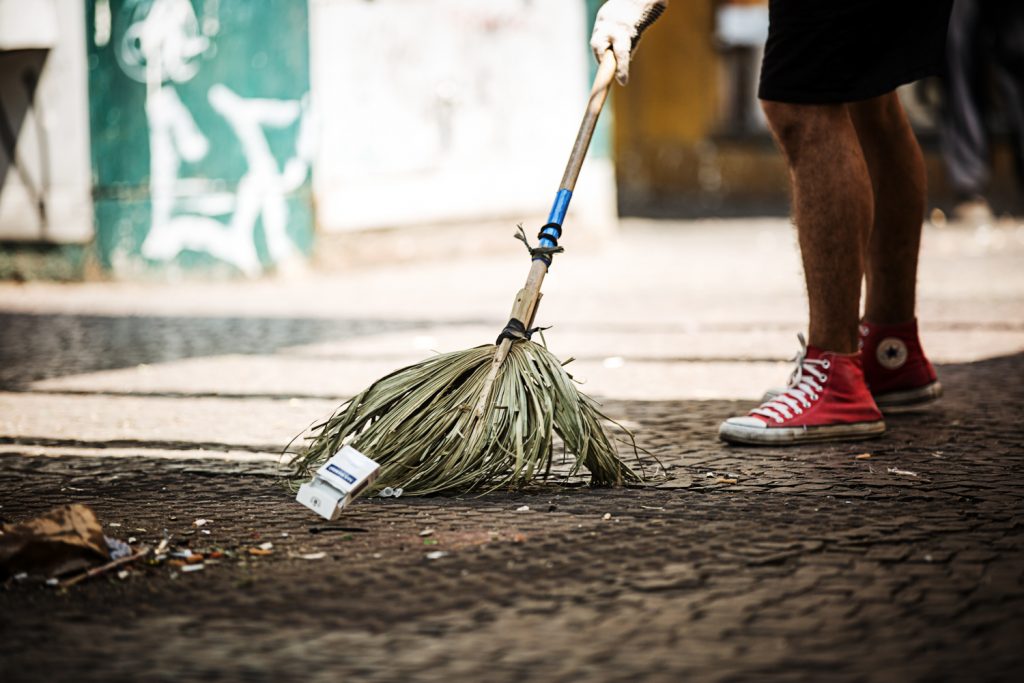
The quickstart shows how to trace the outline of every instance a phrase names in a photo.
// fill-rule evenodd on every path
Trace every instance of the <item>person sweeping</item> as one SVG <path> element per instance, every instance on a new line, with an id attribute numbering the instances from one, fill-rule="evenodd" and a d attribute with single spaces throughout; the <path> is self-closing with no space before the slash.
<path id="1" fill-rule="evenodd" d="M 847 0 L 839 3 L 816 0 L 769 0 L 769 34 L 762 64 L 758 95 L 770 127 L 790 170 L 793 211 L 804 268 L 809 305 L 809 330 L 787 388 L 772 392 L 748 415 L 728 418 L 718 428 L 722 440 L 743 444 L 791 444 L 809 441 L 861 439 L 885 432 L 884 411 L 921 407 L 939 398 L 942 388 L 919 340 L 915 311 L 917 262 L 925 205 L 925 171 L 922 154 L 894 88 L 941 71 L 951 0 Z M 617 56 L 617 80 L 625 85 L 637 34 L 651 15 L 665 11 L 669 0 L 608 0 L 597 14 L 591 44 L 597 55 L 610 48 Z M 861 282 L 866 278 L 866 299 L 863 319 L 860 314 Z"/>
<path id="2" fill-rule="evenodd" d="M 391 373 L 343 404 L 331 418 L 314 428 L 314 434 L 291 461 L 293 484 L 312 473 L 348 445 L 381 466 L 373 486 L 359 493 L 391 488 L 415 495 L 455 491 L 461 492 L 520 487 L 550 473 L 558 455 L 569 463 L 568 475 L 584 475 L 596 486 L 641 482 L 644 472 L 638 457 L 636 470 L 620 459 L 614 442 L 605 429 L 606 418 L 595 401 L 581 393 L 562 363 L 532 338 L 543 283 L 555 256 L 564 250 L 559 242 L 575 186 L 600 113 L 617 70 L 616 55 L 604 50 L 577 136 L 546 223 L 541 228 L 534 247 L 520 228 L 517 237 L 527 244 L 531 263 L 526 282 L 515 296 L 510 317 L 494 343 L 445 354 Z M 633 40 L 661 14 L 656 8 L 638 19 Z M 638 456 L 631 434 L 625 433 Z"/>
<path id="3" fill-rule="evenodd" d="M 925 175 L 921 153 L 894 88 L 939 70 L 951 0 L 908 0 L 892 4 L 876 0 L 852 0 L 838 5 L 814 0 L 770 0 L 770 27 L 758 92 L 769 124 L 790 168 L 794 211 L 810 306 L 809 344 L 804 341 L 788 386 L 771 394 L 748 415 L 729 418 L 719 428 L 720 438 L 733 443 L 776 444 L 867 438 L 885 432 L 882 410 L 923 406 L 941 396 L 941 386 L 919 343 L 915 313 L 917 261 L 924 208 Z M 519 486 L 550 470 L 557 445 L 573 459 L 572 472 L 588 471 L 592 484 L 614 484 L 640 480 L 642 476 L 619 459 L 596 403 L 579 392 L 559 361 L 531 339 L 542 283 L 559 247 L 566 211 L 597 119 L 613 76 L 625 85 L 631 59 L 642 32 L 666 10 L 669 0 L 608 0 L 597 14 L 591 43 L 600 64 L 585 115 L 547 223 L 540 232 L 526 283 L 516 296 L 511 317 L 495 343 L 436 357 L 386 376 L 344 404 L 292 461 L 297 477 L 307 474 L 345 445 L 352 445 L 383 464 L 377 487 L 394 485 L 416 494 Z M 865 316 L 860 318 L 860 286 L 867 279 Z"/>

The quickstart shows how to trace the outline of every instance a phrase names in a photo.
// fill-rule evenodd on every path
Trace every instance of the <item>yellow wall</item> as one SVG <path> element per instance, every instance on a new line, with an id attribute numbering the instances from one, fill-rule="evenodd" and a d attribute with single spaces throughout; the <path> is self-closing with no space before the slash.
<path id="1" fill-rule="evenodd" d="M 712 42 L 714 23 L 713 8 L 710 0 L 688 0 L 673 4 L 658 23 L 645 34 L 632 66 L 629 87 L 616 91 L 617 142 L 654 140 L 666 138 L 678 141 L 697 141 L 705 135 L 709 124 L 715 115 L 717 96 L 715 73 L 717 63 Z"/>
<path id="2" fill-rule="evenodd" d="M 785 204 L 786 178 L 782 162 L 767 138 L 750 141 L 729 142 L 713 139 L 719 117 L 719 87 L 720 59 L 714 41 L 714 12 L 716 3 L 712 0 L 688 0 L 673 3 L 660 21 L 645 33 L 631 68 L 630 85 L 614 90 L 614 143 L 619 193 L 624 210 L 652 204 L 690 202 L 695 212 L 714 211 L 715 207 L 736 199 L 779 205 Z"/>

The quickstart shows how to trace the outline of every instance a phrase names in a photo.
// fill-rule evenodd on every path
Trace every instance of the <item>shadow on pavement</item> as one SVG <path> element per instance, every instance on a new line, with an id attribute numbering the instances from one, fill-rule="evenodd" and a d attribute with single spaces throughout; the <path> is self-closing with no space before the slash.
<path id="1" fill-rule="evenodd" d="M 426 323 L 386 320 L 356 320 L 307 318 L 115 316 L 96 315 L 0 313 L 0 389 L 15 389 L 27 383 L 49 378 L 94 371 L 116 369 L 196 357 L 229 354 L 270 354 L 283 347 L 416 328 Z"/>

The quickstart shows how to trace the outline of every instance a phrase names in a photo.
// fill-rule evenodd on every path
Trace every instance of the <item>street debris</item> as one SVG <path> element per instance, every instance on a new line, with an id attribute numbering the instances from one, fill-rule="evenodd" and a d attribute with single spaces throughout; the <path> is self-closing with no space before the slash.
<path id="1" fill-rule="evenodd" d="M 386 487 L 378 493 L 378 497 L 384 498 L 393 497 L 398 498 L 403 494 L 404 490 L 403 488 L 399 487 L 394 488 L 390 487 Z"/>
<path id="2" fill-rule="evenodd" d="M 734 484 L 738 483 L 738 480 L 734 478 L 719 477 L 715 483 L 724 484 Z"/>
<path id="3" fill-rule="evenodd" d="M 111 549 L 95 514 L 89 507 L 78 503 L 55 508 L 41 516 L 21 523 L 0 525 L 0 579 L 25 573 L 50 577 L 57 577 L 90 568 L 111 559 Z M 115 546 L 121 552 L 121 545 Z"/>
<path id="4" fill-rule="evenodd" d="M 530 511 L 530 509 L 529 505 L 523 505 L 515 509 L 516 512 L 526 512 Z"/>
<path id="5" fill-rule="evenodd" d="M 260 541 L 261 534 L 253 532 L 253 540 L 231 548 L 201 546 L 206 539 L 190 531 L 177 538 L 165 529 L 162 537 L 136 546 L 139 538 L 130 535 L 127 542 L 106 536 L 93 511 L 84 505 L 71 505 L 53 509 L 41 517 L 16 524 L 0 524 L 0 581 L 44 585 L 62 590 L 107 573 L 111 581 L 124 581 L 133 575 L 162 567 L 169 570 L 168 579 L 183 579 L 184 575 L 202 571 L 227 560 L 244 562 L 245 558 L 273 556 L 278 550 L 272 541 Z M 330 557 L 327 551 L 301 553 L 289 552 L 288 556 L 310 561 L 322 560 Z M 310 532 L 331 531 L 367 532 L 367 529 L 351 527 L 314 527 Z M 424 545 L 438 545 L 433 527 L 421 530 Z M 213 520 L 198 518 L 191 526 L 211 525 Z M 352 533 L 346 533 L 341 540 L 353 540 Z M 281 538 L 290 538 L 289 532 L 280 532 Z M 135 531 L 146 533 L 145 529 L 136 527 Z"/>
<path id="6" fill-rule="evenodd" d="M 901 476 L 915 477 L 919 477 L 918 473 L 912 471 L 906 470 L 901 469 L 896 467 L 887 468 L 888 473 L 895 474 Z"/>
<path id="7" fill-rule="evenodd" d="M 612 519 L 612 517 L 611 513 L 606 513 L 602 516 L 602 520 L 607 521 L 611 519 Z"/>
<path id="8" fill-rule="evenodd" d="M 449 553 L 445 551 L 432 551 L 425 554 L 426 559 L 431 560 L 435 560 L 440 559 L 449 555 Z"/>
<path id="9" fill-rule="evenodd" d="M 108 536 L 104 536 L 104 539 L 107 545 L 110 560 L 117 560 L 132 554 L 132 549 L 130 544 Z"/>
<path id="10" fill-rule="evenodd" d="M 380 465 L 350 446 L 346 445 L 318 469 L 310 482 L 301 485 L 296 496 L 296 500 L 326 519 L 332 521 L 338 518 L 343 508 L 350 504 L 360 493 L 373 484 L 379 473 Z"/>
<path id="11" fill-rule="evenodd" d="M 149 547 L 144 547 L 134 554 L 110 562 L 101 566 L 90 569 L 69 579 L 62 581 L 58 584 L 60 588 L 67 588 L 83 581 L 105 573 L 111 570 L 134 561 L 139 560 L 146 556 L 150 551 Z"/>
<path id="12" fill-rule="evenodd" d="M 428 528 L 419 532 L 419 536 L 424 537 L 432 536 L 435 532 L 436 531 L 432 528 Z"/>
<path id="13" fill-rule="evenodd" d="M 870 453 L 862 453 L 855 456 L 855 459 L 860 460 L 864 460 L 872 458 L 872 454 Z"/>

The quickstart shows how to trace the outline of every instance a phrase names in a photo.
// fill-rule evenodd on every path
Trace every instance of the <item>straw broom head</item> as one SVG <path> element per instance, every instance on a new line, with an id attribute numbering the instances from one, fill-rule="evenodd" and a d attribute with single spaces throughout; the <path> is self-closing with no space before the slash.
<path id="1" fill-rule="evenodd" d="M 341 406 L 331 418 L 315 428 L 304 451 L 296 454 L 290 462 L 296 480 L 305 478 L 347 443 L 382 464 L 374 490 L 400 486 L 406 495 L 518 488 L 549 472 L 554 456 L 554 437 L 559 437 L 574 461 L 570 475 L 587 471 L 594 486 L 638 482 L 641 478 L 618 457 L 617 452 L 601 421 L 607 420 L 594 400 L 580 392 L 565 368 L 546 348 L 526 339 L 512 343 L 490 388 L 487 381 L 497 350 L 492 344 L 440 355 L 390 373 Z"/>
<path id="2" fill-rule="evenodd" d="M 605 417 L 595 402 L 580 392 L 559 361 L 544 348 L 528 340 L 543 280 L 553 255 L 562 251 L 558 241 L 571 196 L 616 69 L 615 55 L 609 50 L 602 55 L 589 100 L 547 224 L 541 230 L 539 247 L 531 247 L 520 226 L 518 238 L 530 249 L 531 269 L 525 285 L 517 295 L 511 318 L 497 345 L 487 345 L 435 357 L 387 375 L 339 408 L 312 439 L 306 451 L 291 460 L 297 477 L 306 477 L 347 442 L 382 465 L 376 487 L 400 487 L 410 494 L 520 487 L 551 468 L 556 435 L 575 459 L 572 474 L 587 470 L 593 484 L 617 484 L 639 481 L 641 477 L 621 461 L 601 422 Z"/>

